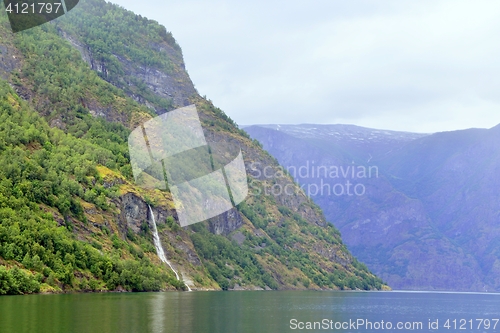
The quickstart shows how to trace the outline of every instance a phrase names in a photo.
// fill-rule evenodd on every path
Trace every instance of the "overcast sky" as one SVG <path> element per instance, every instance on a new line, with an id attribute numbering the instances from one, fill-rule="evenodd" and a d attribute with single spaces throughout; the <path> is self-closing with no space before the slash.
<path id="1" fill-rule="evenodd" d="M 200 94 L 209 98 L 239 124 L 298 123 L 340 123 L 387 129 L 430 132 L 477 127 L 491 128 L 500 122 L 500 1 L 421 0 L 417 1 L 295 0 L 232 0 L 113 0 L 111 1 L 142 15 L 158 21 L 171 31 L 182 48 L 188 71 Z"/>

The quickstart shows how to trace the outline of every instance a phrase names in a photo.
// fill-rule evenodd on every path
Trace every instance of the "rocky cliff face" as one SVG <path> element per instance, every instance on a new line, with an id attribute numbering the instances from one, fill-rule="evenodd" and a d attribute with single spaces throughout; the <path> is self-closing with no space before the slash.
<path id="1" fill-rule="evenodd" d="M 223 235 L 227 236 L 232 232 L 243 226 L 243 219 L 239 211 L 232 209 L 218 216 L 213 218 L 208 221 L 209 227 L 209 231 L 217 235 Z"/>
<path id="2" fill-rule="evenodd" d="M 166 228 L 167 219 L 170 217 L 177 222 L 177 216 L 174 209 L 169 209 L 162 205 L 152 206 L 151 212 L 154 216 L 165 253 L 176 271 L 180 272 L 185 280 L 190 282 L 189 285 L 192 289 L 200 289 L 192 281 L 192 275 L 196 273 L 191 267 L 198 268 L 202 267 L 202 263 L 188 234 L 182 228 Z M 143 198 L 134 193 L 126 193 L 118 198 L 119 208 L 118 224 L 122 237 L 126 237 L 129 229 L 138 234 L 149 228 L 153 220 L 148 205 Z M 215 222 L 221 222 L 221 227 L 214 222 L 214 234 L 219 231 L 228 233 L 232 223 L 227 216 L 221 217 Z"/>
<path id="3" fill-rule="evenodd" d="M 14 70 L 20 68 L 19 53 L 10 45 L 0 45 L 0 78 L 7 79 Z"/>
<path id="4" fill-rule="evenodd" d="M 144 223 L 150 220 L 149 212 L 148 207 L 144 200 L 136 195 L 132 193 L 128 193 L 120 197 L 120 225 L 123 236 L 127 233 L 128 228 L 132 229 L 135 233 L 139 233 Z"/>
<path id="5" fill-rule="evenodd" d="M 193 84 L 186 71 L 182 54 L 180 50 L 165 42 L 161 43 L 149 43 L 151 49 L 163 54 L 169 59 L 172 67 L 168 72 L 155 67 L 138 64 L 124 57 L 117 54 L 111 54 L 118 61 L 125 72 L 122 74 L 123 80 L 117 79 L 109 69 L 106 61 L 95 55 L 95 51 L 81 39 L 85 40 L 85 36 L 72 35 L 61 29 L 58 33 L 79 51 L 84 61 L 88 63 L 91 69 L 99 73 L 101 77 L 127 92 L 136 101 L 147 106 L 155 111 L 156 113 L 161 114 L 167 111 L 153 101 L 148 100 L 148 96 L 145 96 L 139 92 L 146 90 L 144 88 L 138 89 L 137 84 L 145 85 L 147 90 L 159 98 L 172 101 L 172 107 L 182 107 L 190 104 L 190 98 L 197 94 Z"/>

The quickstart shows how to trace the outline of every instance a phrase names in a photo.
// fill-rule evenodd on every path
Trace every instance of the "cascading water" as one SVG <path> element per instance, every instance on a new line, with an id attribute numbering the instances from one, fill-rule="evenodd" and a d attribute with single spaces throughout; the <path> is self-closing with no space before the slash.
<path id="1" fill-rule="evenodd" d="M 153 238 L 154 243 L 157 253 L 157 254 L 161 261 L 167 264 L 175 274 L 177 280 L 180 280 L 179 276 L 177 272 L 173 267 L 166 257 L 164 250 L 161 243 L 157 229 L 157 228 L 154 215 L 152 209 L 150 205 L 148 205 L 152 221 L 151 228 L 152 226 Z M 188 291 L 191 291 L 190 287 L 186 284 Z"/>

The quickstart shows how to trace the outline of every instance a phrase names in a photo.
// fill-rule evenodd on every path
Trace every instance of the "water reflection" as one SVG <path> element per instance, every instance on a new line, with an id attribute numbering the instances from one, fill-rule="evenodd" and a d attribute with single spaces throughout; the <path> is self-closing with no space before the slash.
<path id="1" fill-rule="evenodd" d="M 376 321 L 418 320 L 426 323 L 430 320 L 458 317 L 475 319 L 487 316 L 491 319 L 500 317 L 500 295 L 410 293 L 316 292 L 195 292 L 187 293 L 177 292 L 155 293 L 95 294 L 12 296 L 0 296 L 0 332 L 80 333 L 87 332 L 114 333 L 166 333 L 171 332 L 194 333 L 216 333 L 285 332 L 290 331 L 290 320 L 295 319 L 302 322 L 313 322 L 327 319 L 337 323 L 361 318 Z M 357 332 L 351 329 L 333 331 L 342 332 Z M 359 332 L 371 332 L 364 329 Z M 437 332 L 447 332 L 442 329 Z M 321 332 L 310 330 L 307 332 Z"/>
<path id="2" fill-rule="evenodd" d="M 165 303 L 164 294 L 159 294 L 152 297 L 150 306 L 151 308 L 149 316 L 150 317 L 152 332 L 165 332 L 165 321 L 170 311 L 165 311 Z"/>

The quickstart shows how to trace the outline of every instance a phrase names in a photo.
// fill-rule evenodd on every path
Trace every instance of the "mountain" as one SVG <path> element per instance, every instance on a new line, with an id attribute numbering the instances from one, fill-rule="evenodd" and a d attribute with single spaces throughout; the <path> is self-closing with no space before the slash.
<path id="1" fill-rule="evenodd" d="M 352 125 L 321 125 L 303 124 L 301 125 L 272 125 L 242 126 L 243 129 L 253 133 L 263 133 L 258 135 L 264 135 L 266 129 L 275 130 L 293 137 L 316 143 L 316 145 L 323 145 L 325 149 L 331 149 L 335 147 L 342 150 L 347 157 L 362 160 L 364 159 L 369 160 L 387 153 L 392 150 L 397 148 L 406 143 L 425 136 L 426 134 L 371 129 Z M 267 133 L 275 133 L 273 131 Z"/>
<path id="2" fill-rule="evenodd" d="M 158 23 L 101 0 L 82 0 L 72 11 L 50 23 L 14 35 L 5 16 L 0 17 L 0 197 L 0 294 L 75 291 L 141 291 L 179 289 L 219 290 L 224 289 L 379 289 L 387 287 L 347 250 L 337 229 L 327 222 L 319 208 L 301 192 L 291 177 L 279 174 L 280 165 L 213 103 L 198 94 L 186 71 L 181 49 L 171 34 Z M 181 228 L 172 195 L 168 190 L 148 189 L 137 186 L 134 180 L 128 147 L 128 138 L 132 130 L 155 117 L 188 105 L 196 105 L 206 141 L 220 148 L 219 153 L 233 145 L 241 148 L 249 178 L 251 194 L 246 201 L 229 211 L 202 223 Z M 171 269 L 160 261 L 155 246 L 161 244 L 170 263 L 179 275 L 180 281 Z M 292 191 L 288 193 L 266 191 L 277 184 Z M 196 166 L 185 165 L 186 173 L 195 172 Z M 264 170 L 275 174 L 270 177 L 263 177 Z M 153 240 L 157 228 L 159 243 Z"/>
<path id="3" fill-rule="evenodd" d="M 372 270 L 395 288 L 421 290 L 500 291 L 499 269 L 500 261 L 498 195 L 500 160 L 500 126 L 489 129 L 475 129 L 438 133 L 431 135 L 377 130 L 345 125 L 261 125 L 244 127 L 246 131 L 256 139 L 292 173 L 305 190 L 325 212 L 326 217 L 338 227 L 349 249 Z M 328 170 L 350 170 L 343 173 L 324 173 L 324 167 Z M 350 182 L 351 196 L 346 190 Z M 358 193 L 353 192 L 358 185 Z"/>

